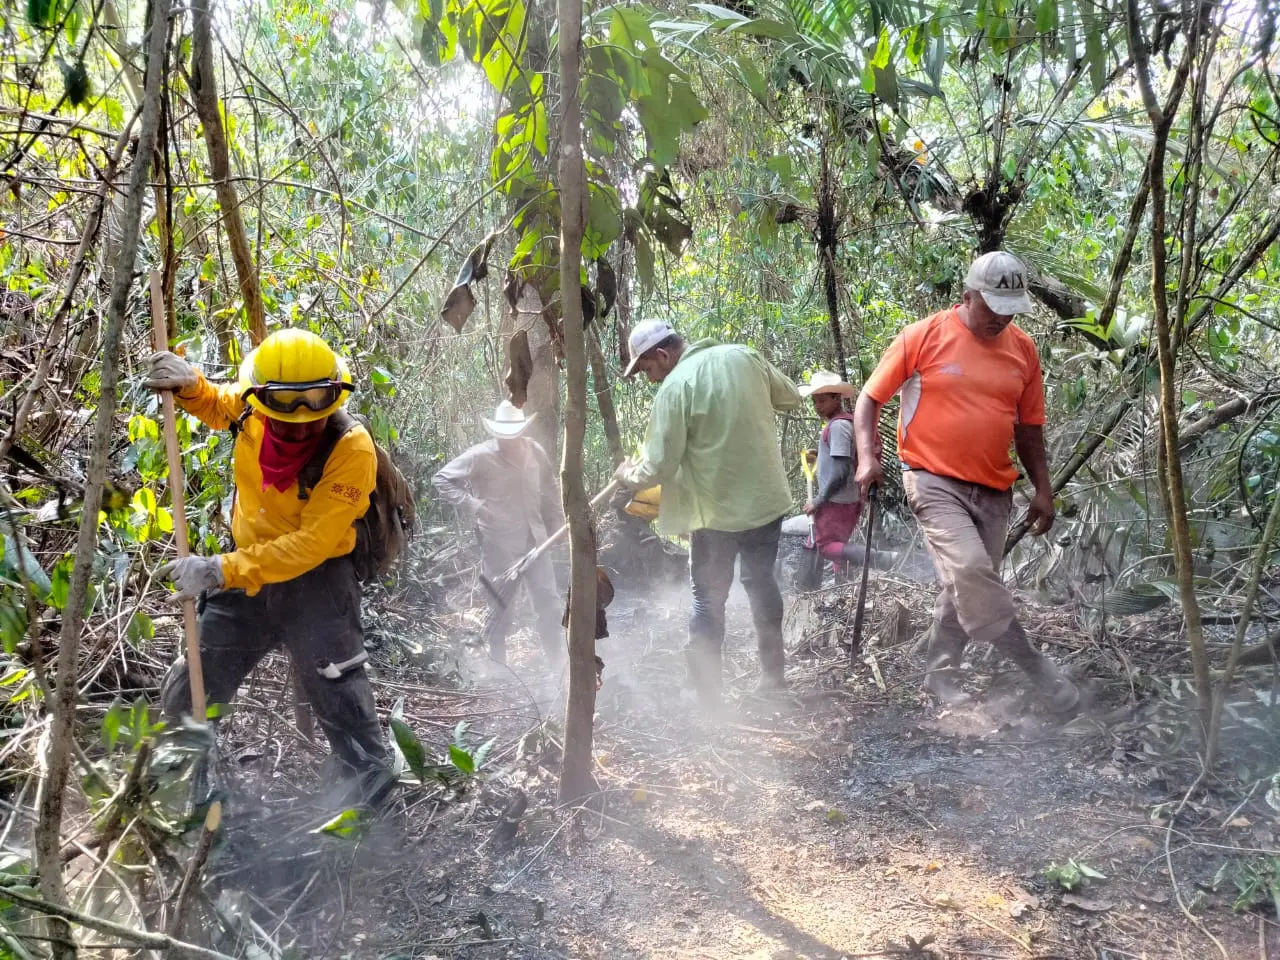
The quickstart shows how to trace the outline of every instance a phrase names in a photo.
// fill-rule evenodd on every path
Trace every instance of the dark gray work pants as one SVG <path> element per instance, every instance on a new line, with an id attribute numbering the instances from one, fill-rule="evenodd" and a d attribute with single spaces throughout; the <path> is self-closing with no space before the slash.
<path id="1" fill-rule="evenodd" d="M 376 714 L 370 683 L 362 664 L 347 670 L 337 679 L 327 679 L 316 668 L 325 662 L 340 664 L 364 652 L 360 616 L 360 589 L 350 557 L 333 558 L 291 581 L 265 585 L 255 597 L 237 589 L 207 591 L 199 601 L 201 662 L 208 702 L 229 704 L 243 680 L 268 652 L 282 644 L 289 653 L 307 699 L 336 756 L 355 775 L 389 768 L 389 755 Z M 191 696 L 186 659 L 178 660 L 161 686 L 164 713 L 174 718 L 191 711 Z"/>
<path id="2" fill-rule="evenodd" d="M 690 567 L 693 601 L 689 627 L 689 662 L 694 683 L 700 692 L 714 695 L 719 690 L 723 643 L 725 634 L 725 607 L 732 583 L 735 560 L 740 558 L 740 578 L 748 597 L 756 632 L 763 676 L 768 680 L 781 681 L 784 668 L 784 649 L 782 632 L 783 600 L 774 573 L 782 521 L 780 517 L 769 523 L 746 531 L 732 532 L 701 529 L 691 533 Z"/>

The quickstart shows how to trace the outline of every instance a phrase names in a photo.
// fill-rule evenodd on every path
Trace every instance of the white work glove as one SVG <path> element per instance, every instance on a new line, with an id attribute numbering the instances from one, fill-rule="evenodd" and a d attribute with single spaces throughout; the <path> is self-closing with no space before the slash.
<path id="1" fill-rule="evenodd" d="M 637 462 L 631 459 L 625 459 L 616 469 L 613 476 L 624 488 L 633 490 L 638 489 L 640 485 L 631 479 L 631 475 L 638 465 Z"/>
<path id="2" fill-rule="evenodd" d="M 220 556 L 207 557 L 191 555 L 165 564 L 157 570 L 157 575 L 172 580 L 178 589 L 176 599 L 183 600 L 196 599 L 204 590 L 223 587 L 224 581 Z"/>
<path id="3" fill-rule="evenodd" d="M 148 377 L 143 384 L 146 388 L 156 391 L 174 391 L 179 393 L 197 386 L 199 379 L 197 371 L 184 359 L 169 351 L 159 351 L 151 355 L 148 359 L 150 370 Z"/>

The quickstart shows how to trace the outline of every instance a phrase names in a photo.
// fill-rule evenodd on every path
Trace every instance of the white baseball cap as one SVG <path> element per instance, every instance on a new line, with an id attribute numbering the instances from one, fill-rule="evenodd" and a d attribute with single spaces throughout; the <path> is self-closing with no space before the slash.
<path id="1" fill-rule="evenodd" d="M 623 373 L 623 377 L 631 377 L 635 372 L 638 360 L 646 353 L 664 340 L 676 334 L 674 329 L 667 321 L 655 320 L 646 320 L 636 325 L 629 336 L 629 348 L 630 360 Z"/>
<path id="2" fill-rule="evenodd" d="M 989 309 L 1000 315 L 1011 315 L 1031 312 L 1033 308 L 1028 292 L 1026 268 L 1016 256 L 1003 251 L 994 251 L 979 256 L 971 265 L 965 278 L 965 288 L 980 292 Z"/>

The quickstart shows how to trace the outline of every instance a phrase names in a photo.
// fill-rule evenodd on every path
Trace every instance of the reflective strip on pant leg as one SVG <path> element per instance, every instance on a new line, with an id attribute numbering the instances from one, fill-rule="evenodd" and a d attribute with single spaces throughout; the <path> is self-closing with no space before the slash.
<path id="1" fill-rule="evenodd" d="M 371 766 L 384 764 L 390 755 L 377 716 L 368 674 L 362 669 L 345 674 L 340 680 L 328 680 L 313 672 L 304 678 L 304 687 L 316 718 L 324 731 L 334 753 L 355 770 L 367 769 Z"/>

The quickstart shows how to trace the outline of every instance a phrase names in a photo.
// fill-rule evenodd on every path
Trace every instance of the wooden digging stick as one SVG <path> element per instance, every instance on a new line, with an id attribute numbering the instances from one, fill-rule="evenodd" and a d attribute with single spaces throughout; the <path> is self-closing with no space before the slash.
<path id="1" fill-rule="evenodd" d="M 163 427 L 169 472 L 169 488 L 176 546 L 179 559 L 190 554 L 187 523 L 185 513 L 184 477 L 181 453 L 178 440 L 175 402 L 171 391 L 162 391 L 161 398 L 163 413 Z M 187 599 L 182 602 L 186 652 L 191 700 L 191 714 L 194 721 L 203 725 L 206 719 L 206 702 L 199 639 L 199 630 L 194 599 Z M 153 270 L 150 275 L 154 346 L 157 351 L 168 350 L 168 334 L 160 272 Z"/>

